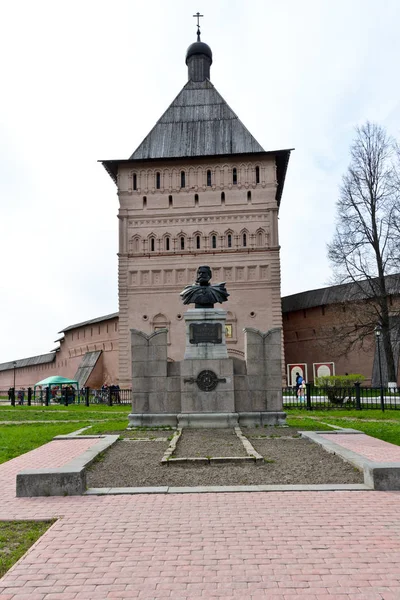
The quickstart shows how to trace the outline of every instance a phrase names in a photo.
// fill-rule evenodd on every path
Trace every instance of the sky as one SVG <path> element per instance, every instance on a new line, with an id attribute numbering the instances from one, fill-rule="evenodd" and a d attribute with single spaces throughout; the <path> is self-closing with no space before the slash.
<path id="1" fill-rule="evenodd" d="M 118 211 L 117 188 L 98 160 L 129 158 L 187 81 L 186 49 L 196 39 L 195 12 L 202 13 L 202 39 L 213 49 L 212 83 L 266 151 L 293 147 L 280 212 L 282 296 L 326 286 L 333 279 L 325 246 L 333 237 L 341 179 L 349 163 L 349 148 L 354 136 L 354 128 L 368 120 L 379 123 L 400 140 L 400 79 L 397 74 L 400 56 L 400 3 L 396 0 L 255 0 L 246 2 L 234 0 L 146 0 L 68 0 L 0 0 L 0 52 L 1 56 L 0 135 L 0 363 L 45 353 L 57 347 L 58 332 L 69 325 L 118 311 L 117 279 Z"/>

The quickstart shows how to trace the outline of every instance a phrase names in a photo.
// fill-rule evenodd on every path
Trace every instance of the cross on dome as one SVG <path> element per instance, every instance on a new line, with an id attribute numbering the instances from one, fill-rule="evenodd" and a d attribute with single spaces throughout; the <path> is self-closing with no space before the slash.
<path id="1" fill-rule="evenodd" d="M 197 18 L 197 41 L 201 41 L 200 38 L 200 18 L 204 17 L 204 15 L 202 15 L 198 12 L 192 17 Z"/>

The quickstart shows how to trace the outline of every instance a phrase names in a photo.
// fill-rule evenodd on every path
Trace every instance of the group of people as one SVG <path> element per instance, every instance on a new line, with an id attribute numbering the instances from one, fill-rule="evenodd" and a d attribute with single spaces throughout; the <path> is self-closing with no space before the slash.
<path id="1" fill-rule="evenodd" d="M 25 396 L 25 389 L 24 387 L 17 391 L 17 396 L 19 406 L 24 404 Z M 8 393 L 8 397 L 11 403 L 13 396 L 15 399 L 15 393 L 14 388 L 9 388 Z"/>
<path id="2" fill-rule="evenodd" d="M 112 403 L 120 403 L 120 387 L 117 383 L 116 385 L 113 384 L 109 386 L 107 384 L 103 384 L 100 390 L 93 390 L 94 402 L 108 403 L 110 395 Z"/>
<path id="3" fill-rule="evenodd" d="M 306 392 L 306 383 L 304 379 L 300 374 L 299 372 L 296 372 L 296 395 L 300 402 L 302 402 L 305 400 Z"/>
<path id="4" fill-rule="evenodd" d="M 74 403 L 78 392 L 71 384 L 67 386 L 51 386 L 49 390 L 49 400 L 55 403 L 69 404 Z M 120 386 L 117 384 L 108 386 L 107 384 L 103 384 L 100 390 L 93 390 L 95 402 L 99 402 L 108 403 L 110 396 L 112 403 L 121 403 L 120 392 Z M 22 388 L 15 392 L 13 388 L 9 388 L 8 393 L 8 397 L 11 403 L 14 397 L 20 406 L 24 404 L 26 389 Z M 42 404 L 44 401 L 46 392 L 46 388 L 43 389 L 42 386 L 37 386 L 36 392 Z M 81 398 L 84 398 L 86 392 L 84 386 L 79 391 Z"/>

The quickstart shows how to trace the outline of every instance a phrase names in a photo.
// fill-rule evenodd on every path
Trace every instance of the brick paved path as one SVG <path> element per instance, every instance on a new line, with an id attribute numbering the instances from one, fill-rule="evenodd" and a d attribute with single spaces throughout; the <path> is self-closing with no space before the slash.
<path id="1" fill-rule="evenodd" d="M 364 434 L 321 434 L 322 437 L 336 443 L 345 448 L 355 452 L 364 456 L 372 461 L 379 462 L 400 462 L 400 446 L 398 446 Z"/>
<path id="2" fill-rule="evenodd" d="M 22 469 L 45 463 L 51 466 L 65 462 L 86 449 L 91 440 L 53 442 L 0 466 L 0 519 L 60 517 L 23 559 L 0 580 L 0 600 L 57 600 L 111 598 L 140 599 L 172 598 L 176 600 L 195 598 L 307 600 L 400 600 L 400 493 L 371 492 L 296 492 L 153 495 L 50 498 L 15 498 L 15 474 Z"/>

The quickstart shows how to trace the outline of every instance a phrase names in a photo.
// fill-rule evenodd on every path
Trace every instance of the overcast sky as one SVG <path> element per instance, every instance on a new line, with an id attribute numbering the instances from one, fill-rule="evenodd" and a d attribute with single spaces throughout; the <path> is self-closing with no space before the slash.
<path id="1" fill-rule="evenodd" d="M 212 47 L 214 61 L 210 72 L 213 84 L 266 151 L 295 147 L 289 166 L 280 213 L 280 240 L 282 248 L 282 295 L 327 286 L 331 276 L 325 245 L 332 238 L 339 185 L 348 163 L 348 152 L 356 124 L 375 120 L 400 139 L 400 38 L 399 34 L 400 4 L 397 0 L 252 0 L 248 2 L 232 0 L 146 0 L 68 0 L 0 0 L 1 93 L 0 98 L 0 221 L 1 225 L 0 328 L 0 362 L 45 353 L 56 347 L 57 332 L 71 324 L 117 311 L 117 188 L 97 160 L 129 157 L 187 81 L 186 49 L 195 39 L 195 12 L 202 12 L 202 39 Z"/>

